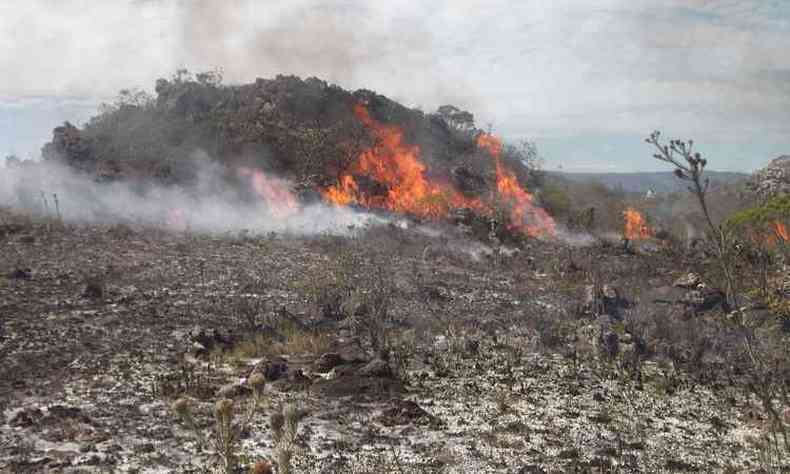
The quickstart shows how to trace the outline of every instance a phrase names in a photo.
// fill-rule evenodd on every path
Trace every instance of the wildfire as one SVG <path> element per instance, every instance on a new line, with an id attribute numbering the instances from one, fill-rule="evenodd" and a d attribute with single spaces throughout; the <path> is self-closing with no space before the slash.
<path id="1" fill-rule="evenodd" d="M 631 240 L 641 240 L 650 238 L 653 236 L 653 232 L 642 215 L 638 211 L 630 207 L 623 212 L 625 222 L 624 229 L 624 238 Z"/>
<path id="2" fill-rule="evenodd" d="M 478 209 L 485 207 L 479 199 L 468 198 L 447 184 L 429 180 L 426 176 L 427 166 L 419 159 L 420 151 L 419 146 L 404 144 L 403 133 L 400 128 L 382 124 L 373 119 L 364 105 L 356 104 L 353 110 L 358 119 L 373 132 L 377 145 L 362 152 L 356 161 L 345 174 L 340 177 L 338 184 L 324 190 L 323 195 L 326 200 L 339 205 L 358 204 L 365 207 L 385 209 L 401 213 L 406 213 L 422 217 L 436 218 L 445 217 L 452 208 L 464 207 Z M 382 194 L 373 194 L 362 192 L 354 176 L 366 177 L 382 185 L 387 191 Z"/>
<path id="3" fill-rule="evenodd" d="M 262 171 L 257 169 L 245 167 L 241 167 L 237 171 L 240 176 L 249 177 L 251 185 L 256 194 L 260 197 L 275 216 L 280 217 L 286 217 L 298 211 L 299 207 L 297 197 L 293 194 L 285 181 L 272 177 L 268 176 Z"/>
<path id="4" fill-rule="evenodd" d="M 502 144 L 498 138 L 492 135 L 483 133 L 479 136 L 477 142 L 478 147 L 487 151 L 495 160 L 497 188 L 498 197 L 510 207 L 510 222 L 507 226 L 512 230 L 517 230 L 535 237 L 553 236 L 556 232 L 556 226 L 552 217 L 543 209 L 533 205 L 533 196 L 520 186 L 514 173 L 505 167 L 501 160 Z"/>
<path id="5" fill-rule="evenodd" d="M 753 241 L 757 243 L 763 243 L 770 247 L 776 246 L 780 242 L 785 243 L 790 240 L 790 235 L 784 223 L 777 221 L 775 221 L 769 224 L 770 232 L 768 234 L 754 233 L 750 236 Z"/>
<path id="6" fill-rule="evenodd" d="M 376 140 L 376 145 L 363 151 L 358 158 L 339 179 L 337 184 L 323 190 L 323 196 L 326 201 L 339 205 L 357 204 L 366 207 L 383 209 L 428 218 L 444 218 L 455 208 L 471 208 L 482 214 L 491 214 L 492 206 L 479 198 L 471 198 L 456 190 L 451 184 L 427 177 L 427 166 L 420 160 L 420 146 L 405 144 L 402 130 L 398 127 L 382 124 L 371 117 L 364 105 L 356 104 L 353 110 L 358 119 L 371 130 Z M 478 139 L 478 146 L 493 156 L 496 161 L 497 194 L 511 206 L 511 227 L 533 236 L 553 235 L 555 231 L 554 221 L 544 210 L 533 205 L 531 195 L 521 188 L 514 174 L 505 168 L 501 162 L 502 144 L 495 136 L 483 133 Z M 359 184 L 362 177 L 381 185 L 382 192 L 365 192 Z"/>
<path id="7" fill-rule="evenodd" d="M 784 224 L 780 222 L 776 221 L 771 224 L 773 230 L 777 237 L 786 242 L 790 239 L 790 234 Z"/>

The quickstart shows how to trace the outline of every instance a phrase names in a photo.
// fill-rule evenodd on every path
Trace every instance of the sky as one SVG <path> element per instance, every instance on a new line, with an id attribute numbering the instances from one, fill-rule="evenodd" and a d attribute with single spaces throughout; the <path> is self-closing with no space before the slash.
<path id="1" fill-rule="evenodd" d="M 149 0 L 4 0 L 0 6 L 0 153 L 35 158 L 54 127 L 67 120 L 80 124 L 94 114 L 99 103 L 111 100 L 120 89 L 137 87 L 151 91 L 157 77 L 169 77 L 178 68 L 200 71 L 221 68 L 229 85 L 284 73 L 318 77 L 348 89 L 367 88 L 428 112 L 447 102 L 473 112 L 478 124 L 514 142 L 525 138 L 536 143 L 548 169 L 603 172 L 663 170 L 643 139 L 657 128 L 666 137 L 693 138 L 712 169 L 747 172 L 764 166 L 769 160 L 790 151 L 790 0 L 434 0 L 430 1 L 286 0 L 165 1 Z"/>

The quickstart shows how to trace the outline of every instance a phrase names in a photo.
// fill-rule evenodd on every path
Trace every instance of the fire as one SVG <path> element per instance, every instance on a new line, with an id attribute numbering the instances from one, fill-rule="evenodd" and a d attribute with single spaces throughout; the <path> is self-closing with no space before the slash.
<path id="1" fill-rule="evenodd" d="M 338 183 L 323 190 L 324 200 L 339 205 L 357 204 L 364 207 L 385 209 L 426 218 L 446 218 L 452 209 L 470 208 L 485 216 L 493 213 L 493 206 L 481 198 L 471 198 L 458 191 L 450 183 L 429 178 L 427 166 L 420 160 L 420 146 L 405 144 L 402 130 L 398 127 L 382 124 L 371 117 L 365 106 L 358 104 L 354 107 L 355 116 L 371 130 L 377 145 L 363 151 L 352 165 L 338 178 Z M 495 159 L 497 184 L 496 195 L 510 207 L 510 228 L 534 236 L 550 236 L 555 234 L 555 223 L 546 211 L 533 205 L 533 196 L 520 186 L 516 176 L 501 163 L 502 142 L 491 134 L 480 134 L 477 143 L 478 147 L 486 151 Z M 362 185 L 362 178 L 381 186 L 382 192 L 367 192 Z"/>
<path id="2" fill-rule="evenodd" d="M 777 237 L 781 239 L 782 241 L 787 242 L 790 238 L 790 234 L 787 229 L 785 225 L 780 222 L 776 221 L 771 224 L 772 228 Z"/>
<path id="3" fill-rule="evenodd" d="M 343 206 L 354 203 L 358 201 L 359 191 L 357 183 L 351 175 L 345 175 L 341 177 L 338 186 L 332 186 L 324 191 L 323 195 L 326 200 L 334 204 Z"/>
<path id="4" fill-rule="evenodd" d="M 240 176 L 249 177 L 251 186 L 255 193 L 260 197 L 276 217 L 286 217 L 298 211 L 299 207 L 297 198 L 291 191 L 287 183 L 280 179 L 268 176 L 262 171 L 257 169 L 245 167 L 242 167 L 237 170 Z"/>
<path id="5" fill-rule="evenodd" d="M 533 205 L 533 196 L 520 186 L 514 173 L 505 167 L 501 159 L 501 154 L 503 149 L 502 142 L 495 136 L 484 133 L 479 136 L 477 142 L 478 147 L 487 151 L 495 160 L 497 188 L 498 197 L 510 207 L 510 222 L 508 226 L 512 230 L 517 230 L 535 237 L 553 236 L 556 232 L 556 225 L 552 217 L 543 209 Z"/>
<path id="6" fill-rule="evenodd" d="M 435 218 L 446 217 L 452 208 L 466 207 L 480 210 L 485 207 L 479 199 L 468 198 L 448 184 L 430 180 L 426 175 L 427 167 L 420 159 L 420 148 L 415 145 L 409 145 L 404 142 L 402 129 L 382 124 L 372 118 L 364 106 L 358 104 L 353 108 L 357 118 L 372 131 L 377 142 L 375 146 L 363 151 L 347 172 L 341 176 L 337 184 L 324 190 L 323 195 L 325 200 L 338 205 L 358 204 L 365 207 L 386 209 L 394 212 L 411 214 L 422 217 Z M 379 194 L 371 194 L 362 192 L 355 176 L 366 177 L 383 186 L 386 192 Z"/>
<path id="7" fill-rule="evenodd" d="M 642 215 L 638 211 L 630 207 L 623 212 L 625 222 L 624 229 L 624 238 L 631 240 L 641 240 L 650 238 L 653 236 L 653 232 Z"/>

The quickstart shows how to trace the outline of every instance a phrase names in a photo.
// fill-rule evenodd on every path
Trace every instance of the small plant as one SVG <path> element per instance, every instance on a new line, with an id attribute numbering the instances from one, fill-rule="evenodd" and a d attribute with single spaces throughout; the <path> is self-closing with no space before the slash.
<path id="1" fill-rule="evenodd" d="M 265 379 L 263 375 L 256 373 L 248 379 L 248 385 L 253 389 L 253 395 L 247 406 L 246 413 L 243 417 L 237 420 L 237 412 L 233 400 L 227 399 L 219 399 L 214 406 L 214 425 L 212 437 L 205 436 L 194 419 L 190 400 L 186 398 L 179 398 L 171 405 L 171 409 L 179 420 L 183 422 L 196 438 L 200 449 L 207 447 L 212 448 L 219 461 L 222 471 L 229 474 L 236 472 L 238 465 L 238 443 L 242 432 L 246 431 L 262 400 L 265 386 Z"/>
<path id="2" fill-rule="evenodd" d="M 287 403 L 271 415 L 270 420 L 270 426 L 272 430 L 275 443 L 275 456 L 277 460 L 278 473 L 287 474 L 293 474 L 291 462 L 297 448 L 296 441 L 299 423 L 305 414 L 298 409 L 296 405 L 292 403 Z"/>

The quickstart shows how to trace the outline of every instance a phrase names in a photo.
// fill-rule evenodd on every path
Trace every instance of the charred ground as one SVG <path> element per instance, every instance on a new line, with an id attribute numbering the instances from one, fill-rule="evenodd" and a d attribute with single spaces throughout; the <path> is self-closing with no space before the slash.
<path id="1" fill-rule="evenodd" d="M 708 343 L 722 343 L 717 294 L 697 298 L 672 283 L 685 275 L 667 255 L 624 253 L 620 247 L 596 247 L 580 250 L 536 241 L 513 255 L 475 258 L 474 249 L 462 235 L 438 241 L 418 229 L 374 228 L 354 238 L 214 238 L 127 227 L 56 227 L 6 217 L 2 268 L 15 269 L 3 281 L 3 452 L 5 467 L 15 472 L 108 470 L 145 472 L 150 469 L 192 471 L 211 464 L 211 455 L 200 453 L 169 407 L 178 397 L 192 398 L 200 425 L 210 429 L 210 408 L 218 398 L 229 397 L 240 403 L 251 395 L 244 382 L 255 370 L 267 375 L 266 406 L 243 438 L 246 463 L 271 455 L 272 445 L 266 416 L 280 401 L 295 400 L 310 411 L 300 430 L 298 467 L 308 473 L 355 467 L 360 472 L 389 472 L 399 466 L 407 472 L 527 472 L 581 470 L 758 470 L 762 465 L 759 438 L 768 418 L 734 386 L 720 348 L 707 350 Z M 599 310 L 589 282 L 603 280 Z M 377 312 L 370 310 L 371 294 L 383 297 Z"/>

